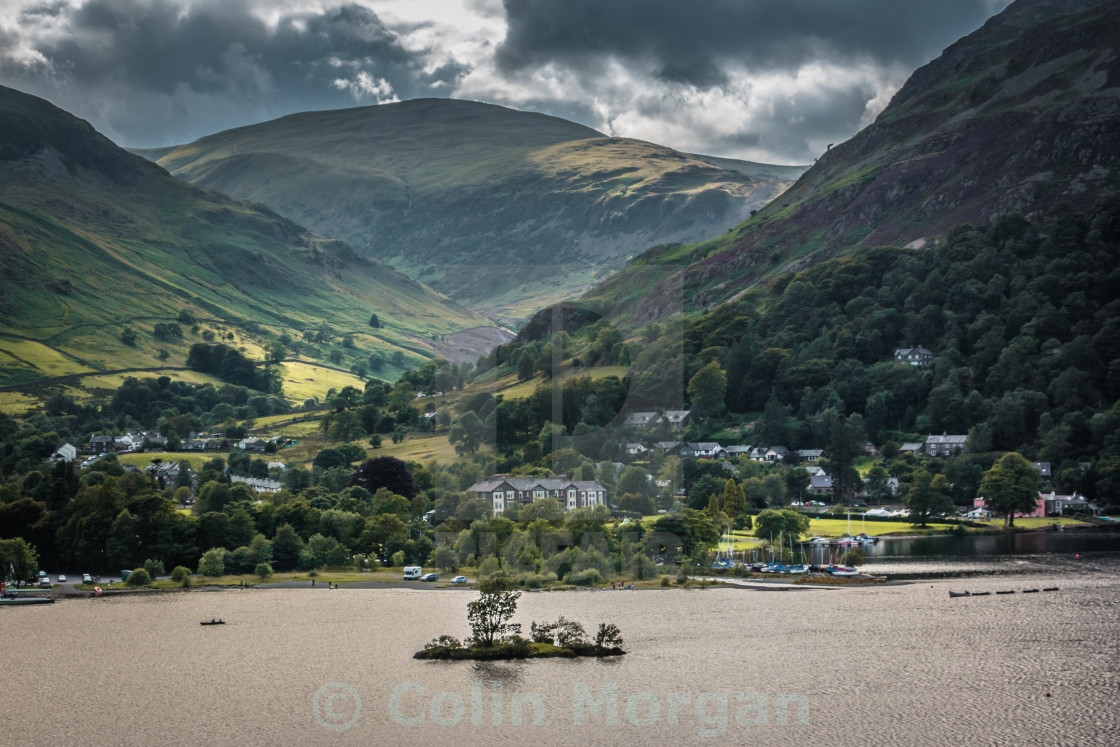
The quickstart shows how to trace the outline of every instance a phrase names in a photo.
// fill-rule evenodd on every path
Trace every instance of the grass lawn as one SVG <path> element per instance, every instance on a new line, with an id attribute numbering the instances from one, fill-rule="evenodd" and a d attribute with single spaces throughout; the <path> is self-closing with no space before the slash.
<path id="1" fill-rule="evenodd" d="M 370 456 L 391 456 L 406 461 L 436 461 L 442 464 L 454 462 L 460 458 L 450 443 L 446 435 L 434 435 L 419 437 L 411 437 L 398 444 L 393 444 L 390 437 L 383 436 L 382 448 L 369 450 Z M 488 451 L 489 447 L 483 447 L 480 451 L 484 452 Z"/>
<path id="2" fill-rule="evenodd" d="M 34 396 L 21 392 L 10 391 L 8 392 L 0 392 L 0 411 L 10 415 L 15 415 L 22 414 L 33 408 L 40 403 L 40 399 Z"/>
<path id="3" fill-rule="evenodd" d="M 907 521 L 871 522 L 862 522 L 853 516 L 850 526 L 851 535 L 865 533 L 872 536 L 900 532 L 930 531 L 943 532 L 949 531 L 953 526 L 947 524 L 929 523 L 923 531 Z M 824 519 L 810 518 L 810 526 L 806 534 L 812 536 L 839 537 L 849 533 L 849 524 L 846 518 L 840 519 Z"/>
<path id="4" fill-rule="evenodd" d="M 190 452 L 158 452 L 118 454 L 117 458 L 120 463 L 127 464 L 143 469 L 156 458 L 166 462 L 176 462 L 186 460 L 192 469 L 199 470 L 204 463 L 216 457 L 225 458 L 225 454 L 220 452 L 204 453 L 196 451 Z"/>
<path id="5" fill-rule="evenodd" d="M 288 361 L 278 366 L 283 376 L 283 389 L 285 397 L 295 402 L 301 403 L 305 400 L 313 397 L 321 401 L 330 389 L 340 390 L 347 386 L 353 386 L 360 392 L 364 391 L 365 382 L 352 374 L 334 370 L 312 362 L 296 361 Z"/>
<path id="6" fill-rule="evenodd" d="M 1058 524 L 1066 526 L 1090 526 L 1085 522 L 1077 519 L 1065 517 L 1048 517 L 1046 518 L 1016 518 L 1014 522 L 1015 527 L 1027 529 L 1033 529 L 1049 527 Z M 1001 518 L 997 518 L 981 522 L 995 528 L 1003 528 L 1005 521 Z"/>

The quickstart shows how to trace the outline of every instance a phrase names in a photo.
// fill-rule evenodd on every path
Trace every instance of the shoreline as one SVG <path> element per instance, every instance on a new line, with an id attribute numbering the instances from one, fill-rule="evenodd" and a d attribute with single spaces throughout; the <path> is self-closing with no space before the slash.
<path id="1" fill-rule="evenodd" d="M 927 582 L 942 582 L 1005 578 L 1010 580 L 1037 577 L 1082 577 L 1085 573 L 1066 569 L 1049 572 L 1039 569 L 1028 569 L 1016 572 L 1001 568 L 987 570 L 937 571 L 879 575 L 838 579 L 828 577 L 805 579 L 699 576 L 690 576 L 688 584 L 663 586 L 659 584 L 647 584 L 629 589 L 618 589 L 610 586 L 546 588 L 520 590 L 528 594 L 575 592 L 649 591 L 728 589 L 751 591 L 813 591 L 912 585 Z M 392 582 L 360 581 L 356 582 L 341 582 L 332 589 L 324 585 L 310 586 L 297 582 L 268 583 L 242 587 L 234 585 L 205 584 L 188 587 L 109 589 L 98 595 L 94 591 L 74 587 L 54 592 L 53 598 L 118 598 L 136 595 L 183 593 L 243 592 L 257 590 L 408 590 L 425 592 L 438 591 L 476 591 L 474 586 L 402 586 Z"/>

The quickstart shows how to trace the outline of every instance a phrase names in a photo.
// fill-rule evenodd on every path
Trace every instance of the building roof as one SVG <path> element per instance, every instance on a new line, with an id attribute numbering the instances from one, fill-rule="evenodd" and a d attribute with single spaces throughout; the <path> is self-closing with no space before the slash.
<path id="1" fill-rule="evenodd" d="M 582 491 L 605 491 L 604 487 L 596 481 L 574 481 L 563 478 L 517 477 L 502 477 L 494 476 L 487 480 L 480 480 L 469 488 L 467 492 L 484 493 L 490 493 L 504 486 L 520 492 L 530 492 L 536 489 L 542 489 L 548 491 L 559 491 L 571 488 Z"/>
<path id="2" fill-rule="evenodd" d="M 927 437 L 926 445 L 955 445 L 967 443 L 968 438 L 967 434 L 963 435 L 944 434 L 940 435 L 931 435 Z"/>
<path id="3" fill-rule="evenodd" d="M 716 442 L 691 442 L 684 445 L 688 448 L 697 451 L 714 451 L 722 449 L 721 445 Z"/>

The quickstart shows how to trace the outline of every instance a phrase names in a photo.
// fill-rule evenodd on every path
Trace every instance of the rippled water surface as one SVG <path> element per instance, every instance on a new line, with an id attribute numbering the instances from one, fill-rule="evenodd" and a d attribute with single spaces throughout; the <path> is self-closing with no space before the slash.
<path id="1" fill-rule="evenodd" d="M 409 657 L 441 632 L 464 636 L 468 590 L 265 590 L 158 594 L 112 599 L 74 599 L 43 607 L 0 608 L 4 637 L 4 744 L 523 744 L 527 742 L 592 745 L 701 743 L 814 744 L 1116 744 L 1120 730 L 1120 578 L 1112 568 L 1036 576 L 1027 574 L 861 588 L 755 591 L 723 589 L 533 593 L 523 595 L 517 618 L 522 623 L 568 616 L 593 629 L 602 620 L 620 625 L 630 654 L 615 660 L 548 660 L 515 663 L 419 662 Z M 1060 591 L 950 599 L 947 590 L 989 591 L 1034 588 L 1058 584 Z M 617 721 L 609 719 L 612 688 L 617 688 Z M 584 702 L 602 696 L 603 709 L 597 716 Z M 524 703 L 520 725 L 513 722 L 515 698 Z M 201 627 L 214 616 L 228 621 L 225 626 Z"/>

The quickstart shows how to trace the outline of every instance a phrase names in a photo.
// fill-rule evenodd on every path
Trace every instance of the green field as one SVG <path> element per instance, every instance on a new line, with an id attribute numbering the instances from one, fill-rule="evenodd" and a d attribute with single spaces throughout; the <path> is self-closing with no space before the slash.
<path id="1" fill-rule="evenodd" d="M 72 116 L 34 97 L 0 86 L 0 119 L 9 125 L 10 160 L 33 159 L 43 150 L 56 151 L 68 177 L 64 179 L 29 179 L 10 169 L 0 169 L 0 235 L 4 248 L 0 255 L 4 313 L 0 319 L 0 386 L 17 386 L 40 399 L 46 385 L 68 394 L 67 388 L 114 388 L 121 379 L 76 382 L 66 377 L 82 373 L 183 366 L 191 344 L 213 341 L 235 347 L 252 360 L 261 361 L 266 347 L 288 334 L 306 358 L 324 360 L 341 353 L 344 370 L 376 353 L 386 359 L 401 351 L 409 368 L 435 357 L 439 337 L 466 329 L 492 326 L 487 320 L 378 261 L 362 257 L 342 242 L 322 239 L 261 206 L 185 183 L 139 157 L 125 152 Z M 289 378 L 292 399 L 321 396 L 330 388 L 358 382 L 355 376 L 330 374 L 323 386 L 307 385 L 308 374 L 296 369 Z M 178 324 L 178 333 L 157 332 L 156 325 Z M 368 323 L 375 312 L 382 326 L 374 331 Z M 387 366 L 384 374 L 394 379 L 401 371 Z M 353 335 L 354 346 L 342 345 L 346 334 Z"/>

